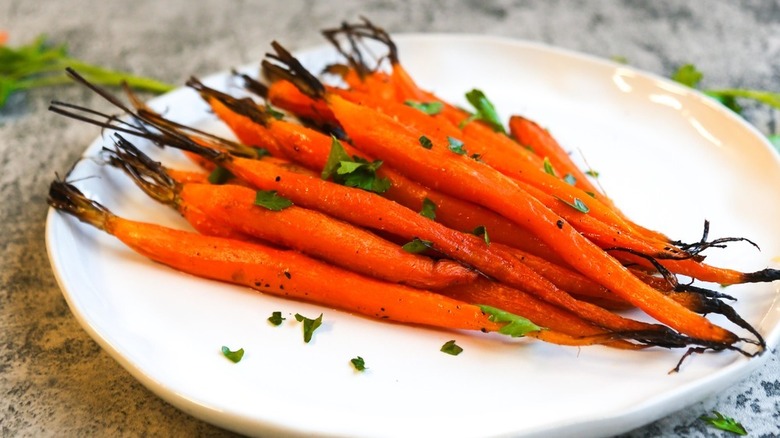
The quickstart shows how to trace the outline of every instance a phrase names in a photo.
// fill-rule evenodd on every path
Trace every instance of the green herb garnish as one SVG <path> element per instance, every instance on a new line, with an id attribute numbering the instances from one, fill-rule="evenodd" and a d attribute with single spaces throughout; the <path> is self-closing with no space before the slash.
<path id="1" fill-rule="evenodd" d="M 276 326 L 278 326 L 282 324 L 282 323 L 286 318 L 282 317 L 282 313 L 279 311 L 274 311 L 271 316 L 267 319 L 270 323 Z"/>
<path id="2" fill-rule="evenodd" d="M 525 318 L 490 306 L 480 305 L 481 311 L 488 315 L 488 320 L 498 323 L 507 323 L 499 329 L 499 333 L 514 337 L 521 337 L 530 332 L 543 330 L 544 329 Z"/>
<path id="3" fill-rule="evenodd" d="M 598 178 L 600 174 L 599 172 L 592 169 L 590 169 L 583 172 L 587 175 L 596 178 Z"/>
<path id="4" fill-rule="evenodd" d="M 490 240 L 486 227 L 482 225 L 480 225 L 473 230 L 473 234 L 477 236 L 483 237 L 484 240 L 487 245 L 490 245 Z"/>
<path id="5" fill-rule="evenodd" d="M 458 355 L 464 350 L 459 346 L 457 345 L 455 340 L 451 340 L 442 345 L 440 351 L 454 356 Z"/>
<path id="6" fill-rule="evenodd" d="M 66 45 L 53 46 L 47 43 L 45 36 L 40 36 L 33 42 L 27 45 L 13 48 L 0 44 L 0 109 L 4 106 L 11 94 L 36 88 L 74 83 L 65 73 L 65 68 L 70 67 L 75 70 L 88 81 L 95 84 L 113 86 L 119 86 L 125 82 L 132 88 L 157 93 L 162 93 L 172 90 L 174 86 L 151 79 L 103 68 L 83 62 L 68 55 Z"/>
<path id="7" fill-rule="evenodd" d="M 696 88 L 699 84 L 703 77 L 703 73 L 698 70 L 693 64 L 685 64 L 679 68 L 671 77 L 671 79 L 677 82 L 692 88 Z"/>
<path id="8" fill-rule="evenodd" d="M 295 319 L 299 322 L 303 322 L 303 338 L 305 343 L 309 343 L 315 330 L 321 326 L 323 314 L 321 314 L 315 319 L 307 318 L 297 313 L 296 312 Z"/>
<path id="9" fill-rule="evenodd" d="M 449 150 L 459 155 L 465 155 L 466 151 L 464 148 L 464 142 L 454 137 L 449 136 L 447 137 L 449 145 L 448 146 Z"/>
<path id="10" fill-rule="evenodd" d="M 427 137 L 423 135 L 419 137 L 419 141 L 420 145 L 426 149 L 430 149 L 434 146 L 433 145 L 432 141 Z"/>
<path id="11" fill-rule="evenodd" d="M 366 369 L 365 364 L 365 362 L 363 358 L 359 356 L 356 357 L 350 360 L 354 368 L 358 371 L 363 371 Z"/>
<path id="12" fill-rule="evenodd" d="M 709 417 L 703 414 L 700 419 L 721 430 L 733 433 L 742 436 L 747 435 L 746 429 L 738 422 L 734 419 L 726 416 L 716 411 L 713 411 L 714 417 Z"/>
<path id="13" fill-rule="evenodd" d="M 280 120 L 284 118 L 284 113 L 280 112 L 271 106 L 270 102 L 266 101 L 265 105 L 266 111 L 270 116 L 277 120 Z"/>
<path id="14" fill-rule="evenodd" d="M 218 166 L 208 175 L 208 181 L 212 184 L 216 185 L 220 185 L 224 184 L 234 177 L 234 176 L 230 171 L 223 167 Z"/>
<path id="15" fill-rule="evenodd" d="M 245 349 L 241 348 L 235 351 L 231 351 L 227 346 L 222 346 L 221 350 L 224 356 L 228 359 L 234 363 L 238 363 L 243 357 Z"/>
<path id="16" fill-rule="evenodd" d="M 571 173 L 567 173 L 564 177 L 563 180 L 568 184 L 573 186 L 575 185 L 577 180 L 576 179 Z"/>
<path id="17" fill-rule="evenodd" d="M 474 120 L 479 120 L 484 122 L 491 126 L 495 132 L 506 133 L 505 129 L 499 118 L 495 108 L 482 91 L 477 89 L 473 89 L 466 94 L 466 98 L 471 105 L 475 108 L 476 113 L 468 118 L 464 123 L 468 123 Z"/>
<path id="18" fill-rule="evenodd" d="M 280 211 L 293 205 L 293 202 L 288 199 L 278 195 L 276 191 L 269 191 L 257 190 L 254 204 L 265 208 L 272 211 Z"/>
<path id="19" fill-rule="evenodd" d="M 403 103 L 406 105 L 421 111 L 429 115 L 434 115 L 438 114 L 442 111 L 444 106 L 442 102 L 432 101 L 434 102 L 420 102 L 411 100 L 407 100 Z"/>
<path id="20" fill-rule="evenodd" d="M 321 175 L 324 180 L 332 177 L 334 182 L 344 185 L 378 193 L 383 193 L 389 189 L 391 184 L 390 180 L 386 178 L 378 178 L 376 174 L 377 169 L 382 165 L 382 161 L 378 160 L 370 162 L 360 157 L 349 157 L 340 141 L 334 137 L 332 137 L 331 149 L 325 166 Z"/>
<path id="21" fill-rule="evenodd" d="M 435 220 L 436 216 L 435 211 L 437 207 L 435 203 L 428 198 L 424 198 L 421 211 L 420 210 L 420 215 L 429 219 Z"/>
<path id="22" fill-rule="evenodd" d="M 589 208 L 583 201 L 578 198 L 573 198 L 573 202 L 569 202 L 555 195 L 555 198 L 569 206 L 583 213 L 589 213 Z"/>
<path id="23" fill-rule="evenodd" d="M 556 173 L 548 157 L 544 157 L 543 164 L 544 172 L 555 177 L 557 177 Z"/>
<path id="24" fill-rule="evenodd" d="M 413 240 L 403 245 L 402 248 L 405 251 L 411 253 L 419 253 L 424 251 L 430 248 L 432 244 L 432 241 L 423 240 L 418 238 L 414 238 Z"/>

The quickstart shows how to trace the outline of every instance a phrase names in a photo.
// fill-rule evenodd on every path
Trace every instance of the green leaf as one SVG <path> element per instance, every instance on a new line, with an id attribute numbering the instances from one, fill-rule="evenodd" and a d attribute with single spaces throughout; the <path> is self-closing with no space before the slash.
<path id="1" fill-rule="evenodd" d="M 506 133 L 505 129 L 492 103 L 490 102 L 482 91 L 477 89 L 473 89 L 466 94 L 466 98 L 471 105 L 475 108 L 476 112 L 474 118 L 483 121 L 489 125 L 497 132 Z"/>
<path id="2" fill-rule="evenodd" d="M 402 248 L 405 251 L 411 253 L 420 253 L 430 248 L 432 244 L 430 241 L 424 240 L 418 238 L 414 238 L 413 240 L 403 245 Z"/>
<path id="3" fill-rule="evenodd" d="M 382 161 L 378 160 L 370 163 L 366 160 L 360 157 L 349 157 L 338 139 L 332 137 L 331 149 L 325 166 L 321 175 L 324 180 L 332 177 L 334 182 L 344 185 L 378 193 L 384 193 L 390 188 L 391 184 L 390 180 L 386 178 L 378 178 L 376 174 L 377 169 L 382 165 Z"/>
<path id="4" fill-rule="evenodd" d="M 596 178 L 598 178 L 600 174 L 599 172 L 592 169 L 589 169 L 584 172 L 584 173 L 589 176 Z"/>
<path id="5" fill-rule="evenodd" d="M 448 146 L 449 150 L 459 155 L 465 155 L 466 151 L 464 148 L 464 142 L 454 137 L 449 136 L 447 137 L 449 145 Z"/>
<path id="6" fill-rule="evenodd" d="M 714 417 L 709 417 L 703 414 L 700 418 L 701 420 L 706 422 L 718 429 L 742 436 L 747 435 L 747 431 L 741 423 L 730 417 L 724 415 L 716 411 L 713 411 Z"/>
<path id="7" fill-rule="evenodd" d="M 356 357 L 350 360 L 354 368 L 358 371 L 363 371 L 366 369 L 365 364 L 365 362 L 363 358 L 359 356 Z"/>
<path id="8" fill-rule="evenodd" d="M 421 111 L 429 115 L 434 115 L 438 114 L 442 111 L 444 106 L 442 102 L 435 101 L 431 102 L 420 102 L 412 100 L 407 100 L 403 103 L 406 105 Z"/>
<path id="9" fill-rule="evenodd" d="M 281 196 L 277 195 L 277 191 L 266 191 L 260 190 L 256 192 L 256 196 L 254 204 L 265 208 L 272 211 L 281 211 L 293 205 L 293 202 Z"/>
<path id="10" fill-rule="evenodd" d="M 483 237 L 484 240 L 487 245 L 490 245 L 490 240 L 486 227 L 482 225 L 480 225 L 473 230 L 473 234 L 477 236 Z"/>
<path id="11" fill-rule="evenodd" d="M 323 314 L 321 314 L 315 319 L 307 318 L 297 313 L 296 312 L 295 319 L 299 322 L 303 322 L 303 338 L 305 343 L 309 343 L 315 330 L 321 326 Z"/>
<path id="12" fill-rule="evenodd" d="M 589 208 L 583 201 L 578 198 L 573 198 L 573 202 L 569 202 L 555 195 L 555 198 L 569 206 L 583 213 L 589 213 Z"/>
<path id="13" fill-rule="evenodd" d="M 419 137 L 419 141 L 420 145 L 426 149 L 430 149 L 434 146 L 433 145 L 432 141 L 427 137 L 423 135 Z"/>
<path id="14" fill-rule="evenodd" d="M 557 177 L 556 173 L 548 157 L 544 157 L 543 164 L 544 172 L 555 177 Z"/>
<path id="15" fill-rule="evenodd" d="M 221 350 L 223 354 L 226 358 L 230 360 L 234 363 L 238 363 L 243 357 L 245 349 L 241 348 L 235 351 L 231 351 L 227 346 L 222 346 Z"/>
<path id="16" fill-rule="evenodd" d="M 286 318 L 282 317 L 282 313 L 279 311 L 274 311 L 271 316 L 267 319 L 270 323 L 276 326 L 278 326 L 282 324 L 282 323 Z"/>
<path id="17" fill-rule="evenodd" d="M 679 67 L 677 71 L 672 75 L 671 79 L 677 82 L 692 88 L 696 88 L 703 77 L 703 74 L 699 71 L 696 68 L 693 64 L 686 64 L 680 67 Z"/>
<path id="18" fill-rule="evenodd" d="M 568 173 L 564 176 L 563 180 L 568 184 L 573 186 L 575 185 L 577 181 L 575 177 L 570 173 Z"/>
<path id="19" fill-rule="evenodd" d="M 208 175 L 208 181 L 212 184 L 216 185 L 220 185 L 224 184 L 234 177 L 234 176 L 230 171 L 223 167 L 218 166 Z"/>
<path id="20" fill-rule="evenodd" d="M 272 107 L 272 106 L 268 100 L 267 99 L 265 104 L 266 112 L 272 117 L 277 120 L 280 120 L 284 118 L 284 113 L 281 112 Z"/>
<path id="21" fill-rule="evenodd" d="M 481 311 L 488 315 L 488 320 L 498 323 L 506 323 L 499 329 L 499 333 L 514 337 L 521 337 L 530 332 L 543 330 L 544 329 L 525 318 L 502 310 L 494 307 L 483 305 L 479 305 Z"/>
<path id="22" fill-rule="evenodd" d="M 451 340 L 442 345 L 440 351 L 454 356 L 459 355 L 464 350 L 459 346 L 457 345 L 455 340 Z"/>
<path id="23" fill-rule="evenodd" d="M 422 206 L 420 213 L 422 216 L 435 221 L 436 216 L 435 212 L 437 207 L 435 203 L 426 197 L 423 201 Z"/>

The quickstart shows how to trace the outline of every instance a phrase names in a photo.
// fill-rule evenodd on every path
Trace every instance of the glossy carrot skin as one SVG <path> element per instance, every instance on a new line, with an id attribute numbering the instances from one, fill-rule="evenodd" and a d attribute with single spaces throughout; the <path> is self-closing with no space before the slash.
<path id="1" fill-rule="evenodd" d="M 477 203 L 493 210 L 531 231 L 557 252 L 574 268 L 646 312 L 656 319 L 692 337 L 711 341 L 732 343 L 737 340 L 736 336 L 662 295 L 632 275 L 617 261 L 581 235 L 567 223 L 557 226 L 562 219 L 502 174 L 489 167 L 460 155 L 452 154 L 451 158 L 443 160 L 441 154 L 432 154 L 429 150 L 419 146 L 418 139 L 421 134 L 401 125 L 384 115 L 349 102 L 333 95 L 329 101 L 331 109 L 358 148 L 385 161 L 414 179 L 450 194 Z"/>
<path id="2" fill-rule="evenodd" d="M 343 309 L 379 319 L 453 329 L 493 331 L 499 327 L 485 316 L 478 307 L 425 291 L 375 280 L 319 262 L 293 251 L 284 251 L 249 243 L 195 234 L 114 217 L 106 223 L 106 231 L 115 236 L 135 251 L 151 259 L 181 271 L 201 277 L 247 286 L 264 293 L 307 301 Z"/>
<path id="3" fill-rule="evenodd" d="M 229 185 L 216 186 L 204 184 L 186 184 L 180 191 L 180 207 L 195 207 L 217 223 L 223 224 L 244 234 L 302 252 L 364 275 L 374 276 L 383 280 L 428 289 L 438 289 L 456 284 L 474 281 L 478 274 L 451 260 L 435 261 L 427 257 L 406 252 L 400 247 L 364 230 L 312 210 L 294 206 L 278 211 L 273 211 L 254 205 L 256 191 L 244 187 Z"/>

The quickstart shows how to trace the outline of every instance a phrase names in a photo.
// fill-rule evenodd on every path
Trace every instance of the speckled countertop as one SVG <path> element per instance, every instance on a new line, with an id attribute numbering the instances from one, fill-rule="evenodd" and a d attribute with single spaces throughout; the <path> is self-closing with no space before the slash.
<path id="1" fill-rule="evenodd" d="M 462 32 L 492 34 L 536 41 L 608 58 L 619 54 L 639 68 L 668 76 L 678 65 L 691 61 L 706 73 L 706 84 L 713 87 L 748 87 L 778 90 L 780 82 L 780 1 L 581 1 L 424 1 L 352 0 L 336 2 L 280 1 L 199 1 L 188 0 L 107 2 L 96 0 L 0 0 L 0 29 L 8 31 L 11 45 L 25 43 L 44 32 L 55 42 L 68 44 L 73 54 L 99 64 L 181 84 L 190 74 L 203 75 L 260 59 L 270 39 L 280 39 L 296 49 L 320 43 L 317 29 L 366 14 L 392 32 Z M 230 436 L 226 432 L 180 412 L 145 389 L 91 340 L 72 316 L 53 277 L 44 246 L 45 192 L 54 172 L 66 170 L 96 134 L 94 129 L 47 113 L 48 102 L 53 98 L 101 107 L 101 103 L 80 88 L 39 90 L 14 96 L 9 107 L 0 112 L 0 312 L 0 435 L 5 436 L 98 436 L 119 435 L 188 436 Z M 668 436 L 723 436 L 696 418 L 714 409 L 742 420 L 753 436 L 780 436 L 780 355 L 774 351 L 764 367 L 724 392 L 626 435 L 633 437 Z M 765 133 L 774 131 L 778 116 L 769 110 L 750 107 L 746 117 Z"/>

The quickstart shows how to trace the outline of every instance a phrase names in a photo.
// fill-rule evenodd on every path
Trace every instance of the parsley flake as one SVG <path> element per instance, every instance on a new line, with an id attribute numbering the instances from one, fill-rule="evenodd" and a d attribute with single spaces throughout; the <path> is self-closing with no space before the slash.
<path id="1" fill-rule="evenodd" d="M 555 177 L 557 177 L 556 173 L 551 162 L 550 161 L 548 157 L 545 157 L 543 161 L 543 166 L 545 173 L 546 173 Z"/>
<path id="2" fill-rule="evenodd" d="M 243 357 L 245 349 L 241 348 L 235 351 L 231 351 L 227 346 L 222 346 L 221 350 L 223 355 L 228 359 L 234 363 L 238 363 Z"/>
<path id="3" fill-rule="evenodd" d="M 421 210 L 420 215 L 429 219 L 435 220 L 436 216 L 435 212 L 437 207 L 435 203 L 426 197 L 423 201 Z"/>
<path id="4" fill-rule="evenodd" d="M 530 332 L 543 330 L 544 329 L 525 318 L 502 310 L 494 307 L 483 305 L 479 305 L 481 311 L 488 315 L 488 320 L 498 323 L 507 323 L 499 329 L 499 333 L 513 337 L 521 337 Z"/>
<path id="5" fill-rule="evenodd" d="M 423 135 L 419 137 L 419 141 L 420 145 L 426 149 L 430 149 L 434 146 L 432 142 L 429 138 L 424 135 Z"/>
<path id="6" fill-rule="evenodd" d="M 282 313 L 279 311 L 274 311 L 271 316 L 267 319 L 269 322 L 275 326 L 278 326 L 282 324 L 282 323 L 286 318 L 282 317 Z"/>
<path id="7" fill-rule="evenodd" d="M 573 186 L 575 185 L 577 180 L 576 179 L 571 173 L 567 173 L 564 177 L 563 180 L 568 184 Z"/>
<path id="8" fill-rule="evenodd" d="M 363 371 L 367 368 L 365 366 L 365 362 L 363 358 L 359 356 L 356 357 L 350 360 L 351 363 L 355 369 L 355 370 L 359 371 Z"/>
<path id="9" fill-rule="evenodd" d="M 589 213 L 589 207 L 580 199 L 575 197 L 571 203 L 557 196 L 555 198 L 567 205 L 583 213 Z"/>
<path id="10" fill-rule="evenodd" d="M 303 322 L 303 338 L 305 343 L 309 343 L 315 330 L 321 326 L 323 314 L 322 313 L 315 319 L 307 318 L 297 313 L 296 312 L 295 319 L 299 322 Z"/>
<path id="11" fill-rule="evenodd" d="M 413 240 L 403 245 L 402 249 L 410 253 L 419 253 L 424 251 L 430 248 L 432 244 L 432 241 L 423 240 L 418 238 L 414 238 Z"/>
<path id="12" fill-rule="evenodd" d="M 284 118 L 284 113 L 281 112 L 272 107 L 270 103 L 266 100 L 265 109 L 266 107 L 266 112 L 272 117 L 277 120 L 280 120 Z"/>
<path id="13" fill-rule="evenodd" d="M 717 411 L 713 411 L 714 417 L 709 417 L 705 415 L 701 415 L 700 419 L 721 430 L 733 433 L 742 436 L 747 435 L 747 432 L 743 425 L 732 418 L 725 416 Z"/>
<path id="14" fill-rule="evenodd" d="M 449 136 L 447 137 L 449 145 L 448 146 L 449 150 L 459 155 L 465 155 L 466 151 L 464 148 L 464 142 L 454 137 Z"/>
<path id="15" fill-rule="evenodd" d="M 598 178 L 600 174 L 599 172 L 592 169 L 590 169 L 583 172 L 587 175 L 596 178 Z"/>
<path id="16" fill-rule="evenodd" d="M 480 120 L 486 123 L 492 127 L 494 131 L 504 133 L 506 132 L 492 103 L 490 102 L 482 91 L 477 89 L 473 89 L 466 94 L 466 98 L 471 105 L 475 108 L 476 112 L 473 116 L 469 117 L 468 122 L 472 120 Z"/>
<path id="17" fill-rule="evenodd" d="M 459 355 L 463 350 L 463 348 L 457 345 L 455 340 L 450 340 L 443 345 L 439 351 L 455 356 Z"/>
<path id="18" fill-rule="evenodd" d="M 216 185 L 220 185 L 224 184 L 234 177 L 234 176 L 230 171 L 223 167 L 218 166 L 209 174 L 208 179 L 209 183 Z"/>
<path id="19" fill-rule="evenodd" d="M 288 199 L 278 195 L 276 191 L 266 191 L 260 190 L 256 192 L 256 196 L 254 204 L 265 208 L 272 211 L 281 211 L 293 205 L 293 202 Z"/>
<path id="20" fill-rule="evenodd" d="M 484 240 L 487 245 L 490 245 L 490 240 L 486 227 L 482 225 L 480 225 L 473 230 L 474 235 L 483 237 Z"/>
<path id="21" fill-rule="evenodd" d="M 391 184 L 390 180 L 386 178 L 378 178 L 376 174 L 377 169 L 382 165 L 382 161 L 378 160 L 370 162 L 360 157 L 349 157 L 340 141 L 334 137 L 332 137 L 331 149 L 325 166 L 321 175 L 324 180 L 332 177 L 334 182 L 350 187 L 354 187 L 377 193 L 384 193 L 390 188 Z"/>
<path id="22" fill-rule="evenodd" d="M 429 115 L 434 115 L 439 114 L 443 110 L 444 106 L 442 102 L 435 101 L 431 102 L 422 102 L 411 100 L 407 100 L 403 103 L 422 112 Z"/>
<path id="23" fill-rule="evenodd" d="M 679 83 L 687 86 L 692 88 L 696 88 L 702 79 L 704 74 L 698 70 L 693 64 L 686 64 L 680 67 L 679 67 L 677 71 L 672 75 L 671 79 Z"/>

